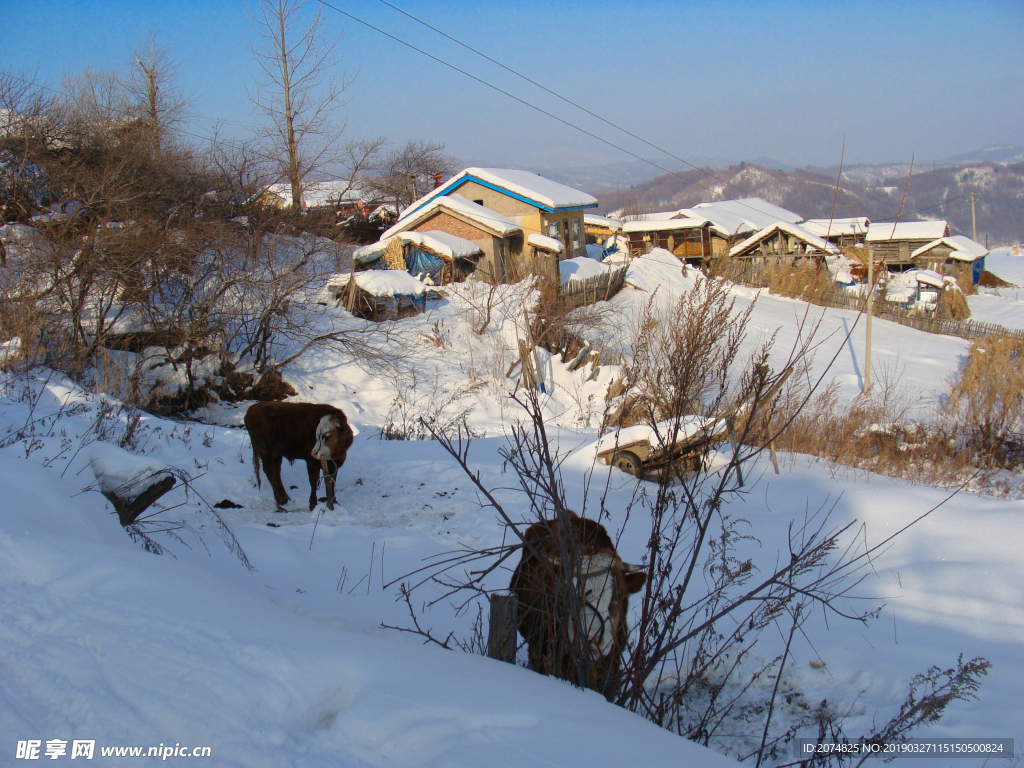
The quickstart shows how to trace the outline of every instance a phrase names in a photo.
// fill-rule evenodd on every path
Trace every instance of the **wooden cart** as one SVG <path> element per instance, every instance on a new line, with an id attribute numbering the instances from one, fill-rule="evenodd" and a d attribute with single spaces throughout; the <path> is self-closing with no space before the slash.
<path id="1" fill-rule="evenodd" d="M 752 399 L 717 416 L 707 417 L 690 416 L 680 419 L 679 428 L 680 435 L 671 446 L 661 446 L 657 434 L 663 440 L 674 425 L 674 420 L 662 421 L 654 428 L 639 428 L 648 434 L 635 436 L 630 434 L 636 427 L 626 428 L 617 433 L 624 438 L 616 444 L 598 451 L 597 458 L 607 465 L 612 465 L 641 479 L 647 474 L 662 470 L 674 464 L 686 472 L 698 472 L 704 470 L 703 461 L 708 449 L 733 439 L 733 425 L 737 419 L 751 416 L 774 398 L 792 372 L 792 367 L 788 367 L 758 400 Z"/>

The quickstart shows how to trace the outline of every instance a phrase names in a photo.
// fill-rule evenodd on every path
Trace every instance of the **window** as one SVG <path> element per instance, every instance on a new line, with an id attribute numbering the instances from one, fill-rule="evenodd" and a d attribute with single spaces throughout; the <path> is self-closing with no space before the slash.
<path id="1" fill-rule="evenodd" d="M 548 236 L 556 238 L 560 238 L 560 229 L 558 221 L 548 222 Z"/>
<path id="2" fill-rule="evenodd" d="M 572 244 L 572 248 L 574 251 L 581 246 L 581 234 L 580 219 L 572 219 L 571 222 Z"/>

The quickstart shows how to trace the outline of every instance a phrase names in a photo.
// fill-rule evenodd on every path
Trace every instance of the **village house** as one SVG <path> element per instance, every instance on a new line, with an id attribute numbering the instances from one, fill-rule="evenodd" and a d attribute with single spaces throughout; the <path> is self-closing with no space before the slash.
<path id="1" fill-rule="evenodd" d="M 759 198 L 740 199 L 699 204 L 691 208 L 670 212 L 647 214 L 642 221 L 624 223 L 624 234 L 629 233 L 630 254 L 634 256 L 648 251 L 655 247 L 666 247 L 690 263 L 697 264 L 713 257 L 728 254 L 730 247 L 740 239 L 779 222 L 796 224 L 804 220 L 800 215 Z M 671 235 L 673 247 L 667 247 Z"/>
<path id="2" fill-rule="evenodd" d="M 467 199 L 458 193 L 436 197 L 415 209 L 410 208 L 402 218 L 382 234 L 382 242 L 405 232 L 441 231 L 475 245 L 481 254 L 477 267 L 483 279 L 501 282 L 507 273 L 509 259 L 522 253 L 524 243 L 523 228 L 504 215 Z"/>
<path id="3" fill-rule="evenodd" d="M 972 282 L 977 285 L 985 268 L 985 258 L 989 251 L 982 245 L 964 235 L 956 235 L 936 239 L 912 252 L 911 257 L 919 267 L 941 273 L 956 276 L 970 276 Z"/>
<path id="4" fill-rule="evenodd" d="M 619 234 L 622 230 L 622 222 L 616 219 L 595 214 L 587 213 L 584 217 L 585 240 L 587 244 L 603 244 L 609 238 Z"/>
<path id="5" fill-rule="evenodd" d="M 527 171 L 489 168 L 467 168 L 413 203 L 401 215 L 400 220 L 383 234 L 382 240 L 405 231 L 424 229 L 445 231 L 479 245 L 483 255 L 477 265 L 477 274 L 486 281 L 503 282 L 517 278 L 517 264 L 522 257 L 537 254 L 551 254 L 555 260 L 586 255 L 584 231 L 584 211 L 599 204 L 592 196 Z M 529 235 L 541 235 L 562 244 L 562 251 L 555 251 L 550 241 L 537 238 L 526 248 Z"/>
<path id="6" fill-rule="evenodd" d="M 655 248 L 664 248 L 688 263 L 698 266 L 712 255 L 712 223 L 704 218 L 676 217 L 640 220 L 625 222 L 622 226 L 623 236 L 628 237 L 630 257 L 635 257 L 649 252 Z"/>
<path id="7" fill-rule="evenodd" d="M 871 223 L 865 236 L 865 244 L 875 262 L 881 261 L 892 271 L 899 272 L 919 266 L 913 256 L 914 252 L 938 239 L 949 237 L 949 228 L 946 221 L 936 221 Z"/>
<path id="8" fill-rule="evenodd" d="M 770 262 L 791 264 L 804 258 L 823 259 L 826 254 L 833 255 L 840 253 L 838 247 L 823 238 L 816 235 L 799 225 L 782 222 L 778 222 L 764 228 L 731 248 L 728 254 L 734 258 L 741 258 L 762 263 Z"/>
<path id="9" fill-rule="evenodd" d="M 866 217 L 850 217 L 848 218 L 824 219 L 811 219 L 799 224 L 803 229 L 839 247 L 851 247 L 863 244 L 870 222 Z"/>

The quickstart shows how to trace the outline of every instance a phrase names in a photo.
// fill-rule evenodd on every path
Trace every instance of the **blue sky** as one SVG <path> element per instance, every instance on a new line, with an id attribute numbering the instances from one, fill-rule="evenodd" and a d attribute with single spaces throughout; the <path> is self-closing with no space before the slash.
<path id="1" fill-rule="evenodd" d="M 930 161 L 993 144 L 1024 144 L 1024 4 L 1018 0 L 961 2 L 613 2 L 394 0 L 397 5 L 680 157 L 771 158 L 787 164 L 837 164 L 845 135 L 847 163 Z M 61 73 L 119 65 L 136 37 L 153 29 L 181 63 L 180 78 L 198 97 L 196 133 L 209 133 L 211 119 L 227 119 L 226 132 L 241 137 L 253 117 L 243 89 L 254 69 L 245 41 L 253 35 L 242 3 L 225 0 L 99 1 L 0 0 L 0 67 L 33 72 L 55 86 Z M 387 135 L 397 141 L 414 138 L 445 142 L 451 153 L 479 162 L 549 168 L 632 159 L 508 99 L 326 8 L 328 28 L 344 37 L 340 47 L 346 72 L 358 75 L 349 92 L 346 134 L 353 138 Z M 334 0 L 334 4 L 443 59 L 643 156 L 654 152 L 412 22 L 376 0 Z"/>

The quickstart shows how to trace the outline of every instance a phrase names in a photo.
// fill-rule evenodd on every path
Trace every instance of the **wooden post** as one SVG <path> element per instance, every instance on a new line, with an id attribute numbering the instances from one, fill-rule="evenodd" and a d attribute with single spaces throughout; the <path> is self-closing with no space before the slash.
<path id="1" fill-rule="evenodd" d="M 533 368 L 534 368 L 530 352 L 525 341 L 519 339 L 518 341 L 522 371 L 522 376 L 524 385 L 532 389 L 536 389 L 536 379 Z"/>
<path id="2" fill-rule="evenodd" d="M 493 593 L 489 597 L 490 607 L 488 643 L 487 655 L 491 658 L 515 664 L 516 658 L 518 618 L 517 614 L 518 602 L 515 595 Z"/>

